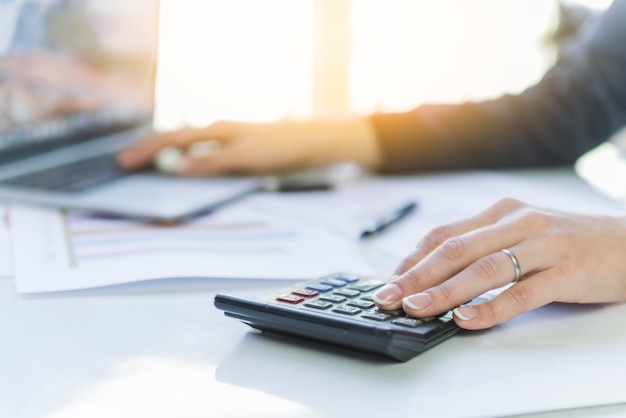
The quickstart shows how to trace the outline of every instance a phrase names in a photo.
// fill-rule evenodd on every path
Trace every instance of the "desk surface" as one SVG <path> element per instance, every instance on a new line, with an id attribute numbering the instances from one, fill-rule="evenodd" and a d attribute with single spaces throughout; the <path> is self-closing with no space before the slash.
<path id="1" fill-rule="evenodd" d="M 543 411 L 540 417 L 579 416 L 571 412 L 555 414 L 544 412 L 569 406 L 611 405 L 582 411 L 586 417 L 626 413 L 626 395 L 622 384 L 626 371 L 623 353 L 626 348 L 626 305 L 598 306 L 550 305 L 487 331 L 464 333 L 404 364 L 392 363 L 310 343 L 285 343 L 282 338 L 259 335 L 242 324 L 225 317 L 211 305 L 215 292 L 257 295 L 268 293 L 285 282 L 204 280 L 168 280 L 122 285 L 101 289 L 45 295 L 17 295 L 11 278 L 0 280 L 0 417 L 261 417 L 388 416 L 468 417 L 509 415 Z M 598 195 L 569 170 L 521 172 L 513 174 L 546 187 L 546 195 L 558 190 L 575 190 L 583 199 L 595 199 L 613 212 L 622 205 Z M 387 275 L 396 260 L 378 253 L 368 255 L 381 275 Z"/>

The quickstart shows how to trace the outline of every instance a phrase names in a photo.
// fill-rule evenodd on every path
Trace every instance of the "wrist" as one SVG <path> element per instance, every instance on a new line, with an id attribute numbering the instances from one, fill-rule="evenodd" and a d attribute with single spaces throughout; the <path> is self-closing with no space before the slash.
<path id="1" fill-rule="evenodd" d="M 321 132 L 314 132 L 318 129 L 311 130 L 314 134 L 315 147 L 311 154 L 312 158 L 311 165 L 326 165 L 346 161 L 351 161 L 356 163 L 368 170 L 375 171 L 380 168 L 382 161 L 381 153 L 375 131 L 367 118 L 356 118 L 315 122 Z"/>

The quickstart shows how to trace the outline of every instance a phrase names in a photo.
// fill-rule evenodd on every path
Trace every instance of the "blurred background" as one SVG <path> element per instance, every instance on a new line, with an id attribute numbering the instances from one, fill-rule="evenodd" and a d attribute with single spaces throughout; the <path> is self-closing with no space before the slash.
<path id="1" fill-rule="evenodd" d="M 586 36 L 604 10 L 610 6 L 610 0 L 229 0 L 162 0 L 160 52 L 155 126 L 165 130 L 188 126 L 202 126 L 220 119 L 267 121 L 383 111 L 404 111 L 426 102 L 454 102 L 483 99 L 521 91 L 538 80 L 562 52 Z M 623 131 L 612 140 L 580 159 L 576 167 L 580 175 L 603 192 L 626 200 L 626 187 L 620 179 L 626 178 L 626 135 Z"/>
<path id="2" fill-rule="evenodd" d="M 219 119 L 268 121 L 286 118 L 302 118 L 333 114 L 407 110 L 423 102 L 451 102 L 492 97 L 508 92 L 518 92 L 538 80 L 556 58 L 558 42 L 580 33 L 593 18 L 611 3 L 605 0 L 569 1 L 547 0 L 279 0 L 162 0 L 157 126 L 166 129 L 187 125 L 203 125 Z"/>

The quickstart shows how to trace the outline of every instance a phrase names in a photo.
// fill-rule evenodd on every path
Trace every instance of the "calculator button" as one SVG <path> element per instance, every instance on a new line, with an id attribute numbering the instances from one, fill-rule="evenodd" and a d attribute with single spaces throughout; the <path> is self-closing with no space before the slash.
<path id="1" fill-rule="evenodd" d="M 386 310 L 378 309 L 377 312 L 384 313 L 394 317 L 402 317 L 406 315 L 406 314 L 402 309 L 390 310 Z"/>
<path id="2" fill-rule="evenodd" d="M 297 304 L 303 302 L 305 299 L 303 297 L 291 294 L 286 294 L 288 295 L 282 295 L 276 298 L 277 301 L 284 302 L 292 304 Z"/>
<path id="3" fill-rule="evenodd" d="M 346 302 L 347 298 L 343 296 L 331 294 L 325 294 L 327 295 L 322 295 L 317 299 L 321 300 L 334 303 L 341 303 Z"/>
<path id="4" fill-rule="evenodd" d="M 339 306 L 331 310 L 337 313 L 349 315 L 355 315 L 362 312 L 360 309 L 352 307 L 346 306 Z"/>
<path id="5" fill-rule="evenodd" d="M 429 322 L 422 324 L 420 327 L 416 328 L 415 332 L 420 334 L 426 339 L 430 339 L 435 337 L 443 333 L 443 323 L 438 320 L 433 320 Z"/>
<path id="6" fill-rule="evenodd" d="M 319 300 L 315 300 L 304 303 L 304 306 L 312 308 L 324 310 L 329 308 L 333 306 L 333 304 L 328 302 L 322 301 L 318 299 Z"/>
<path id="7" fill-rule="evenodd" d="M 371 313 L 366 313 L 362 315 L 363 318 L 378 321 L 386 321 L 393 317 L 390 315 L 379 312 L 369 312 Z"/>
<path id="8" fill-rule="evenodd" d="M 419 318 L 422 322 L 427 323 L 425 322 L 429 322 L 437 318 L 434 316 L 430 316 L 428 317 L 421 317 Z"/>
<path id="9" fill-rule="evenodd" d="M 358 290 L 362 292 L 368 292 L 380 287 L 384 285 L 385 283 L 381 281 L 377 280 L 371 280 L 355 285 L 351 285 L 350 288 Z"/>
<path id="10" fill-rule="evenodd" d="M 348 297 L 352 298 L 358 296 L 361 292 L 357 291 L 359 290 L 349 289 L 338 289 L 336 290 L 335 290 L 334 294 Z"/>
<path id="11" fill-rule="evenodd" d="M 419 319 L 406 317 L 401 317 L 403 318 L 397 318 L 392 321 L 393 324 L 401 326 L 413 328 L 417 327 L 423 323 Z"/>
<path id="12" fill-rule="evenodd" d="M 329 285 L 335 287 L 342 287 L 346 285 L 348 283 L 344 281 L 339 279 L 331 278 L 327 278 L 320 281 L 321 283 Z"/>
<path id="13" fill-rule="evenodd" d="M 319 295 L 319 292 L 315 290 L 311 289 L 297 289 L 292 291 L 292 294 L 309 298 Z"/>
<path id="14" fill-rule="evenodd" d="M 332 274 L 327 277 L 332 278 L 334 278 L 342 280 L 348 283 L 352 283 L 356 282 L 360 280 L 359 276 L 353 275 L 352 274 L 336 273 L 337 274 Z"/>
<path id="15" fill-rule="evenodd" d="M 454 329 L 458 327 L 454 321 L 453 320 L 446 317 L 443 317 L 438 320 L 442 322 L 442 328 L 443 332 L 447 332 L 449 330 Z"/>
<path id="16" fill-rule="evenodd" d="M 375 306 L 374 302 L 370 302 L 365 300 L 353 300 L 346 304 L 346 305 L 364 309 L 369 309 Z"/>
<path id="17" fill-rule="evenodd" d="M 305 288 L 317 291 L 322 293 L 331 291 L 333 288 L 332 286 L 319 283 L 314 283 L 307 285 Z"/>

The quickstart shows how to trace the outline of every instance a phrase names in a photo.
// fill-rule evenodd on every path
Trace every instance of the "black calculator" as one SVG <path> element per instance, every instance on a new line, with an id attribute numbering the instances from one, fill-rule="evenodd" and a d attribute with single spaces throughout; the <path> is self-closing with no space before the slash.
<path id="1" fill-rule="evenodd" d="M 256 329 L 308 339 L 382 356 L 399 361 L 406 361 L 452 336 L 461 330 L 452 319 L 452 311 L 426 318 L 410 318 L 402 309 L 390 311 L 377 308 L 370 295 L 387 282 L 379 278 L 343 273 L 332 273 L 317 279 L 295 285 L 260 299 L 250 299 L 217 293 L 214 303 L 217 308 L 224 311 L 225 315 L 239 320 Z"/>

